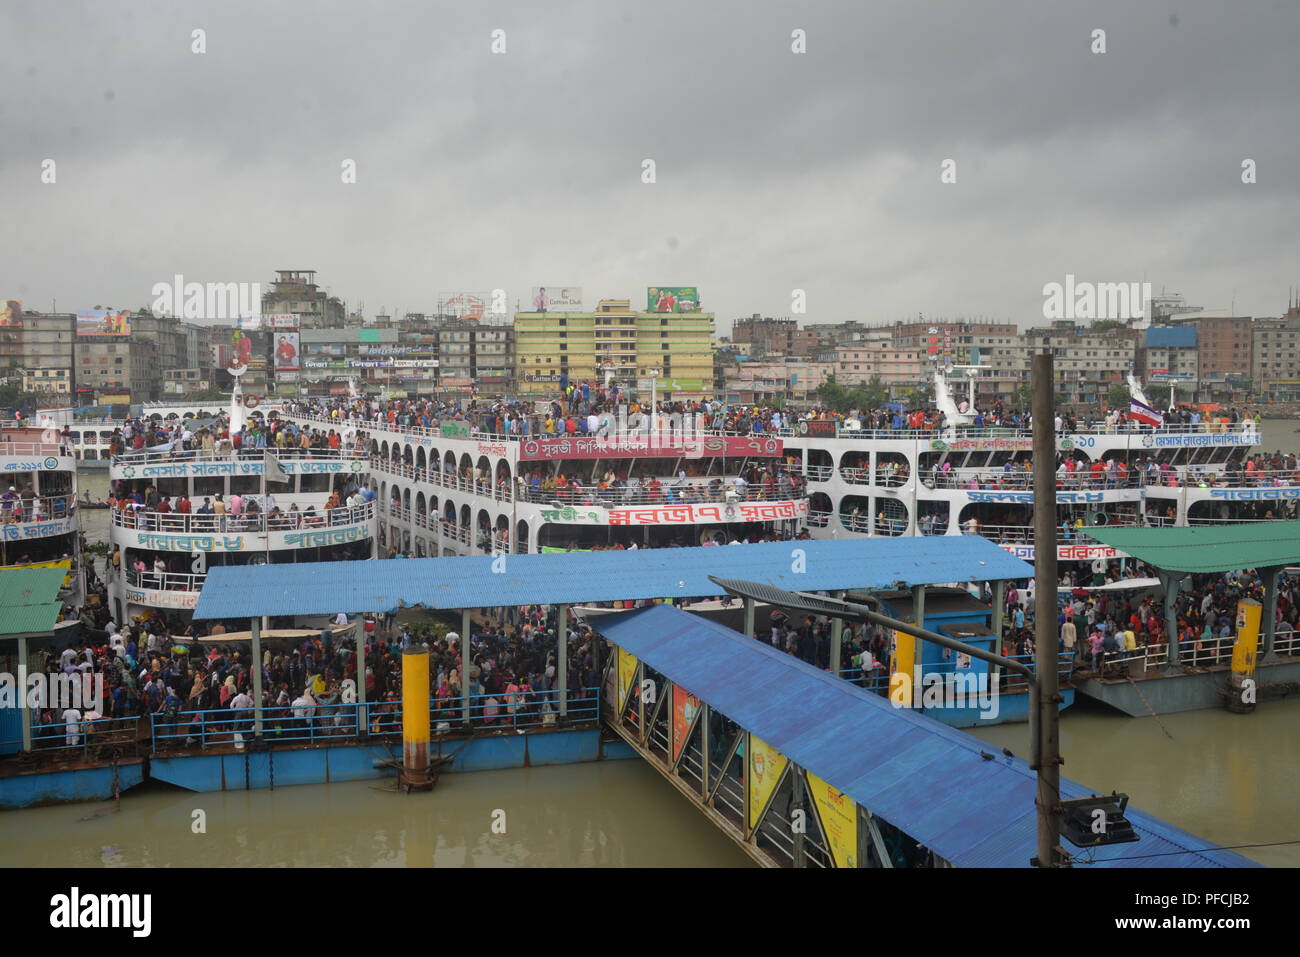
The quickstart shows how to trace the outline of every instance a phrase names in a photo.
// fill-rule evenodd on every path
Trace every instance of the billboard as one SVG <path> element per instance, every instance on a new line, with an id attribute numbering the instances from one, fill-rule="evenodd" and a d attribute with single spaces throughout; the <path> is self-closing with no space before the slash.
<path id="1" fill-rule="evenodd" d="M 76 333 L 77 337 L 100 336 L 130 336 L 130 311 L 94 310 L 79 311 L 76 315 Z"/>
<path id="2" fill-rule="evenodd" d="M 262 328 L 262 317 L 259 315 L 255 316 L 249 316 L 238 318 L 238 327 L 242 330 L 250 332 L 260 331 Z"/>
<path id="3" fill-rule="evenodd" d="M 551 287 L 532 287 L 531 294 L 532 311 L 542 313 L 550 311 L 561 312 L 582 312 L 583 300 L 581 287 L 549 286 Z"/>
<path id="4" fill-rule="evenodd" d="M 284 371 L 295 371 L 299 369 L 300 337 L 299 332 L 289 332 L 279 331 L 274 334 L 274 367 L 277 372 Z"/>
<path id="5" fill-rule="evenodd" d="M 2 312 L 0 312 L 0 327 L 18 327 L 22 326 L 22 319 L 23 315 L 22 304 L 21 300 L 11 299 L 7 299 L 3 301 L 4 307 Z"/>
<path id="6" fill-rule="evenodd" d="M 472 293 L 458 292 L 456 293 L 444 293 L 439 296 L 437 314 L 441 316 L 447 316 L 463 319 L 482 319 L 486 315 L 490 297 L 484 293 Z"/>
<path id="7" fill-rule="evenodd" d="M 262 317 L 266 328 L 280 330 L 297 330 L 299 327 L 299 320 L 297 315 L 293 314 L 275 314 Z"/>
<path id="8" fill-rule="evenodd" d="M 647 311 L 653 313 L 692 313 L 700 311 L 697 287 L 648 287 Z"/>

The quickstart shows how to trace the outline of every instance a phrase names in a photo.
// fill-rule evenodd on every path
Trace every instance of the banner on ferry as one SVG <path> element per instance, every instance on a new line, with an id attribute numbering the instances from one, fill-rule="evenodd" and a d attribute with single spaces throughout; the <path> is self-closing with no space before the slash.
<path id="1" fill-rule="evenodd" d="M 134 586 L 125 586 L 125 597 L 128 604 L 141 605 L 151 607 L 184 610 L 195 609 L 200 592 L 195 591 L 179 591 L 138 588 Z"/>
<path id="2" fill-rule="evenodd" d="M 968 451 L 1028 451 L 1032 449 L 1032 437 L 997 438 L 977 438 L 944 440 L 940 439 L 931 440 L 930 450 L 959 452 Z"/>
<path id="3" fill-rule="evenodd" d="M 608 521 L 611 526 L 697 524 L 715 522 L 756 522 L 790 520 L 807 517 L 808 505 L 806 500 L 789 500 L 703 504 L 682 504 L 659 506 L 634 506 L 609 508 Z M 577 512 L 581 521 L 584 510 L 579 508 Z M 557 516 L 556 521 L 564 520 Z"/>
<path id="4" fill-rule="evenodd" d="M 798 431 L 801 436 L 822 437 L 834 438 L 837 434 L 837 423 L 832 420 L 803 420 L 798 423 Z"/>
<path id="5" fill-rule="evenodd" d="M 617 676 L 618 685 L 617 689 L 620 714 L 626 705 L 630 693 L 632 689 L 638 662 L 635 656 L 620 648 L 618 649 Z"/>
<path id="6" fill-rule="evenodd" d="M 1097 544 L 1057 544 L 1057 561 L 1085 561 L 1121 559 L 1129 557 L 1127 554 L 1111 547 Z M 1000 547 L 1015 557 L 1025 561 L 1034 561 L 1035 548 L 1034 544 L 1001 544 Z"/>
<path id="7" fill-rule="evenodd" d="M 700 708 L 699 698 L 674 683 L 672 701 L 672 759 L 674 763 L 678 760 L 687 741 Z"/>
<path id="8" fill-rule="evenodd" d="M 808 770 L 806 776 L 808 791 L 814 802 L 825 838 L 837 868 L 852 868 L 857 866 L 857 813 L 856 802 Z"/>
<path id="9" fill-rule="evenodd" d="M 752 734 L 748 736 L 749 798 L 749 812 L 748 827 L 753 829 L 760 820 L 785 769 L 788 759 L 773 747 Z"/>
<path id="10" fill-rule="evenodd" d="M 130 311 L 93 310 L 79 311 L 76 315 L 76 337 L 130 336 Z"/>
<path id="11" fill-rule="evenodd" d="M 692 439 L 671 435 L 655 436 L 653 444 L 648 434 L 635 434 L 618 437 L 579 437 L 529 438 L 520 443 L 520 461 L 546 461 L 564 459 L 590 459 L 608 457 L 673 457 L 686 455 L 740 457 L 779 457 L 783 455 L 783 441 L 773 437 L 742 437 L 702 436 Z"/>

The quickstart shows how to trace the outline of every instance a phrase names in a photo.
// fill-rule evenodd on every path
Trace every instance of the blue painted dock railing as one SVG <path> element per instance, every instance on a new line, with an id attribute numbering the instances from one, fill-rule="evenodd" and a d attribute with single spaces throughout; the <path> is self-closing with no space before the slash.
<path id="1" fill-rule="evenodd" d="M 101 745 L 138 743 L 138 719 L 122 719 L 101 718 L 71 722 L 61 721 L 42 724 L 33 724 L 31 730 L 32 750 L 44 752 L 56 751 L 69 752 L 80 752 L 82 758 L 88 760 L 92 749 L 96 749 Z M 0 749 L 15 751 L 23 747 L 20 739 L 0 741 Z"/>
<path id="2" fill-rule="evenodd" d="M 318 701 L 314 706 L 264 709 L 262 715 L 263 739 L 275 743 L 332 744 L 356 739 L 361 726 L 372 736 L 402 735 L 402 711 L 400 702 L 343 703 Z M 154 754 L 160 750 L 198 748 L 235 743 L 253 737 L 253 709 L 180 712 L 172 722 L 159 713 L 150 715 Z M 521 729 L 553 725 L 558 715 L 558 690 L 511 694 L 470 696 L 470 722 L 474 729 Z M 595 723 L 600 715 L 599 687 L 571 690 L 566 717 L 570 724 Z M 430 718 L 434 733 L 459 729 L 462 715 L 462 699 L 430 699 Z"/>

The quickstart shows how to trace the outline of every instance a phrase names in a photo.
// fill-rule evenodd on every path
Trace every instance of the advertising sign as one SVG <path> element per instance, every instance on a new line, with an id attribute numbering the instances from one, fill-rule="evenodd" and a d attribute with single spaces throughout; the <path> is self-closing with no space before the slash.
<path id="1" fill-rule="evenodd" d="M 935 357 L 939 354 L 940 348 L 940 343 L 939 328 L 931 326 L 927 332 L 927 351 L 929 356 Z"/>
<path id="2" fill-rule="evenodd" d="M 647 297 L 647 311 L 653 313 L 694 313 L 700 311 L 697 287 L 649 287 Z"/>
<path id="3" fill-rule="evenodd" d="M 275 314 L 262 317 L 267 328 L 272 329 L 297 330 L 299 326 L 298 316 L 293 314 Z"/>
<path id="4" fill-rule="evenodd" d="M 787 763 L 787 759 L 775 749 L 752 734 L 749 737 L 748 757 L 749 773 L 749 810 L 748 825 L 751 830 L 757 825 L 773 794 Z"/>
<path id="5" fill-rule="evenodd" d="M 619 647 L 617 669 L 619 710 L 622 711 L 625 706 L 632 687 L 638 662 L 637 658 Z"/>
<path id="6" fill-rule="evenodd" d="M 252 332 L 256 332 L 262 330 L 262 317 L 258 315 L 256 316 L 248 316 L 239 318 L 238 325 L 241 330 Z"/>
<path id="7" fill-rule="evenodd" d="M 438 315 L 454 317 L 460 319 L 482 319 L 487 312 L 489 298 L 487 294 L 481 293 L 454 292 L 440 294 L 438 302 Z"/>
<path id="8" fill-rule="evenodd" d="M 296 332 L 277 331 L 275 337 L 274 367 L 276 371 L 297 371 L 299 367 L 300 334 Z"/>
<path id="9" fill-rule="evenodd" d="M 2 301 L 4 307 L 0 315 L 0 327 L 21 327 L 23 314 L 22 304 L 21 300 L 11 299 L 6 299 Z"/>
<path id="10" fill-rule="evenodd" d="M 700 708 L 699 698 L 674 683 L 672 701 L 672 759 L 674 763 L 678 760 L 689 737 Z"/>
<path id="11" fill-rule="evenodd" d="M 557 312 L 581 312 L 583 303 L 582 288 L 574 286 L 551 286 L 549 287 L 532 287 L 531 294 L 532 311 L 542 313 L 550 311 Z"/>
<path id="12" fill-rule="evenodd" d="M 811 772 L 805 772 L 809 793 L 813 799 L 827 844 L 838 868 L 852 868 L 857 866 L 857 819 L 856 802 L 846 796 Z"/>
<path id="13" fill-rule="evenodd" d="M 76 333 L 77 337 L 98 336 L 130 336 L 130 311 L 113 311 L 98 309 L 78 312 L 76 316 Z"/>

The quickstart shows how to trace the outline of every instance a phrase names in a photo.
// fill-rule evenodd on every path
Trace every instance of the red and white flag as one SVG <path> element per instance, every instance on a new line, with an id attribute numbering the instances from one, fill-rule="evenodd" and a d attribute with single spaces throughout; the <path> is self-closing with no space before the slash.
<path id="1" fill-rule="evenodd" d="M 1132 419 L 1142 423 L 1157 427 L 1163 423 L 1163 418 L 1161 413 L 1141 402 L 1135 398 L 1131 398 L 1130 414 Z"/>

